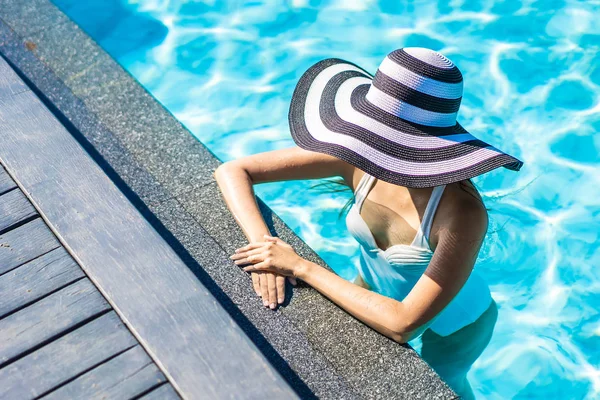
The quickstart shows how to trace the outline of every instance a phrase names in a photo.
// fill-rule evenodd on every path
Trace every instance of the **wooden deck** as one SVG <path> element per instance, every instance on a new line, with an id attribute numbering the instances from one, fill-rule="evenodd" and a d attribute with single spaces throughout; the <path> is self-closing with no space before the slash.
<path id="1" fill-rule="evenodd" d="M 0 399 L 46 398 L 136 398 L 140 397 L 200 399 L 209 398 L 298 398 L 295 392 L 222 306 L 153 227 L 127 199 L 69 131 L 0 55 L 0 290 Z"/>
<path id="2" fill-rule="evenodd" d="M 102 295 L 63 247 L 17 185 L 0 165 L 0 399 L 42 398 L 47 399 L 85 398 L 179 398 L 165 377 L 123 323 Z"/>

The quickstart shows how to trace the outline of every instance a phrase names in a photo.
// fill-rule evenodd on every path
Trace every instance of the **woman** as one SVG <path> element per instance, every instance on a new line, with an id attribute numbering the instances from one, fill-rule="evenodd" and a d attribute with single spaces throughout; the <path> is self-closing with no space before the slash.
<path id="1" fill-rule="evenodd" d="M 474 397 L 465 375 L 489 341 L 497 316 L 497 310 L 487 285 L 473 268 L 488 227 L 487 211 L 470 178 L 500 167 L 518 171 L 523 162 L 474 137 L 461 127 L 456 118 L 462 96 L 462 74 L 452 62 L 440 53 L 425 48 L 404 48 L 392 52 L 383 60 L 374 78 L 357 65 L 338 59 L 326 59 L 314 65 L 303 74 L 293 95 L 289 117 L 292 136 L 298 147 L 254 155 L 225 163 L 216 170 L 215 176 L 228 206 L 251 243 L 237 250 L 231 258 L 251 274 L 255 291 L 272 310 L 284 300 L 285 276 L 294 284 L 297 278 L 303 280 L 358 319 L 397 342 L 414 344 L 421 355 L 453 389 L 466 398 Z M 271 236 L 255 201 L 252 184 L 282 180 L 323 178 L 339 175 L 355 193 L 354 203 L 347 214 L 347 228 L 360 244 L 361 256 L 359 274 L 352 283 L 301 257 L 283 240 Z"/>

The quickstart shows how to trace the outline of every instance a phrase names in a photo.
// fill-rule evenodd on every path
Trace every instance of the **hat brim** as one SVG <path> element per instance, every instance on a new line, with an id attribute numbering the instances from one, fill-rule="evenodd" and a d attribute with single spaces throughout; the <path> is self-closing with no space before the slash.
<path id="1" fill-rule="evenodd" d="M 370 74 L 355 64 L 339 59 L 331 58 L 319 62 L 312 66 L 302 75 L 293 94 L 289 114 L 289 121 L 292 138 L 300 148 L 332 155 L 357 167 L 379 179 L 402 186 L 419 188 L 443 185 L 473 177 L 502 166 L 518 172 L 523 162 L 476 138 L 469 133 L 458 123 L 451 127 L 434 127 L 417 124 L 395 116 L 371 104 L 366 97 L 372 78 Z"/>

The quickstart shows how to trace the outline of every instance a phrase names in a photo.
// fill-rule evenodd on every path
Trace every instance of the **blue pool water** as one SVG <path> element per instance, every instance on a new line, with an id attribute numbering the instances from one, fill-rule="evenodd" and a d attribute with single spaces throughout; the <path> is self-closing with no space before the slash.
<path id="1" fill-rule="evenodd" d="M 102 0 L 54 0 L 57 4 L 89 33 L 223 161 L 293 145 L 287 125 L 288 104 L 296 82 L 305 69 L 322 58 L 337 57 L 353 61 L 374 73 L 385 54 L 399 47 L 419 46 L 441 51 L 459 66 L 465 78 L 465 92 L 458 120 L 477 137 L 525 161 L 523 169 L 517 173 L 501 168 L 474 179 L 490 210 L 490 230 L 475 267 L 488 282 L 499 307 L 499 318 L 491 343 L 467 375 L 479 399 L 579 399 L 600 397 L 600 254 L 600 134 L 600 42 L 600 1 L 471 0 L 433 1 L 310 0 L 268 1 Z M 259 184 L 255 191 L 339 274 L 350 280 L 355 274 L 359 248 L 336 215 L 350 194 L 319 193 L 308 189 L 312 181 Z"/>

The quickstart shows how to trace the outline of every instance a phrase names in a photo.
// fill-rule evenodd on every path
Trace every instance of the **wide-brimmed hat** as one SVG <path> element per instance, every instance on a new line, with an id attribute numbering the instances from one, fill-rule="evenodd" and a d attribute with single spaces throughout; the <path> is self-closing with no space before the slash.
<path id="1" fill-rule="evenodd" d="M 289 120 L 292 137 L 298 146 L 307 150 L 329 154 L 345 161 L 382 180 L 403 186 L 416 188 L 437 186 L 471 178 L 501 166 L 518 172 L 523 162 L 468 133 L 456 120 L 463 92 L 463 78 L 458 68 L 442 54 L 426 48 L 404 48 L 393 51 L 383 60 L 374 77 L 354 63 L 335 58 L 325 59 L 310 67 L 301 77 L 295 89 L 290 106 Z"/>

